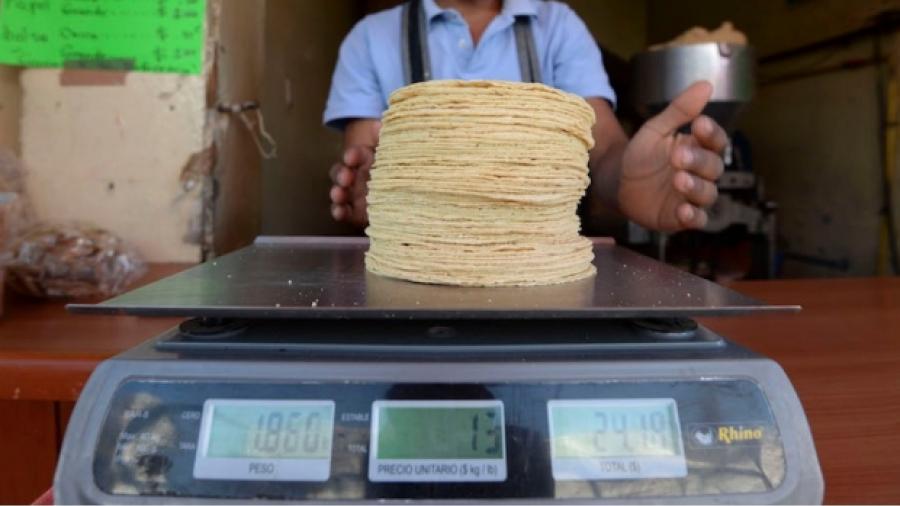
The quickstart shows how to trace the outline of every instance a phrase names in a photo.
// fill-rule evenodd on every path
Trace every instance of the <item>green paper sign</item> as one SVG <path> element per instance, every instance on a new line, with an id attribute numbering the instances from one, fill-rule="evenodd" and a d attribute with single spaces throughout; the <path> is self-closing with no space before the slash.
<path id="1" fill-rule="evenodd" d="M 205 0 L 0 0 L 0 63 L 24 66 L 102 69 L 193 74 L 201 73 L 204 40 Z"/>

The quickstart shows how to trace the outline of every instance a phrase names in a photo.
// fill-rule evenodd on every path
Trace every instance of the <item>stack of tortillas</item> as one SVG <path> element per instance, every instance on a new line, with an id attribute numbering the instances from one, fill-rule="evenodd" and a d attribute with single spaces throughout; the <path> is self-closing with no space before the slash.
<path id="1" fill-rule="evenodd" d="M 431 81 L 401 88 L 391 95 L 389 108 L 384 117 L 369 186 L 368 204 L 370 248 L 365 264 L 372 273 L 418 282 L 474 286 L 505 286 L 562 283 L 594 274 L 592 243 L 579 235 L 580 224 L 575 209 L 588 184 L 588 151 L 593 144 L 591 129 L 595 118 L 592 108 L 579 97 L 538 84 L 486 81 Z"/>

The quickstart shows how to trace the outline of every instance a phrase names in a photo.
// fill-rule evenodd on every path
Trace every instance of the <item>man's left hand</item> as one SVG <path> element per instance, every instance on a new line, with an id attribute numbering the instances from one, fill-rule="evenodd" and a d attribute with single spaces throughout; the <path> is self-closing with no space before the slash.
<path id="1" fill-rule="evenodd" d="M 685 229 L 704 227 L 708 219 L 705 209 L 714 203 L 718 195 L 715 182 L 723 172 L 722 154 L 728 141 L 725 130 L 709 117 L 700 114 L 712 95 L 712 84 L 702 81 L 693 84 L 669 104 L 663 112 L 647 121 L 628 144 L 623 157 L 618 192 L 618 202 L 624 214 L 640 225 L 657 230 L 670 232 Z M 690 123 L 690 134 L 678 134 L 678 128 Z"/>

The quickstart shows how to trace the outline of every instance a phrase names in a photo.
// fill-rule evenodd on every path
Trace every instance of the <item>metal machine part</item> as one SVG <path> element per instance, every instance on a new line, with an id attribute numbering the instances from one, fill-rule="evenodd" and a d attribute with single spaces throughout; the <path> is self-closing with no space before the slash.
<path id="1" fill-rule="evenodd" d="M 470 319 L 613 318 L 727 315 L 761 312 L 797 311 L 800 307 L 767 305 L 733 291 L 602 240 L 594 244 L 596 276 L 575 282 L 536 287 L 492 288 L 456 287 L 410 283 L 366 273 L 363 260 L 369 242 L 364 238 L 283 238 L 261 237 L 253 245 L 97 305 L 69 305 L 71 311 L 85 313 L 224 318 L 289 318 Z"/>
<path id="2" fill-rule="evenodd" d="M 207 333 L 199 334 L 194 331 L 200 323 L 193 319 L 159 337 L 155 346 L 158 351 L 181 353 L 206 353 L 221 356 L 239 356 L 244 353 L 267 354 L 275 357 L 290 353 L 307 359 L 364 358 L 366 353 L 395 360 L 483 360 L 490 356 L 502 361 L 512 351 L 520 358 L 542 359 L 563 357 L 567 360 L 587 360 L 622 352 L 682 351 L 713 350 L 725 347 L 725 342 L 718 336 L 689 319 L 657 319 L 567 320 L 563 323 L 554 319 L 538 320 L 305 320 L 301 322 L 277 319 L 235 322 L 230 325 L 217 324 L 213 327 L 225 329 L 217 334 Z M 241 328 L 240 334 L 229 328 Z"/>
<path id="3" fill-rule="evenodd" d="M 734 125 L 734 121 L 744 104 L 750 101 L 754 92 L 754 53 L 752 47 L 723 43 L 701 43 L 641 52 L 633 58 L 635 106 L 647 117 L 661 110 L 687 87 L 699 80 L 706 80 L 712 83 L 714 91 L 710 102 L 704 112 L 712 117 L 729 131 Z"/>

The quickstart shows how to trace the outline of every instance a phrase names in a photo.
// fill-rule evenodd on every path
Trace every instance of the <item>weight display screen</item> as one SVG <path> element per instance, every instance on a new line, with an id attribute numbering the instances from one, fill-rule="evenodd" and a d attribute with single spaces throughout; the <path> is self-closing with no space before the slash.
<path id="1" fill-rule="evenodd" d="M 252 400 L 210 399 L 205 402 L 194 474 L 196 478 L 316 481 L 326 481 L 329 475 L 334 425 L 334 402 L 326 400 Z"/>
<path id="2" fill-rule="evenodd" d="M 548 402 L 548 407 L 553 473 L 557 480 L 684 477 L 687 472 L 675 399 L 605 399 L 601 400 L 553 400 Z"/>
<path id="3" fill-rule="evenodd" d="M 369 476 L 372 481 L 502 481 L 506 479 L 505 433 L 503 405 L 501 401 L 461 401 L 377 401 L 373 403 Z"/>

